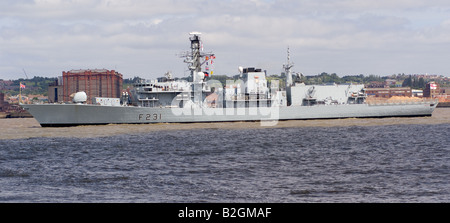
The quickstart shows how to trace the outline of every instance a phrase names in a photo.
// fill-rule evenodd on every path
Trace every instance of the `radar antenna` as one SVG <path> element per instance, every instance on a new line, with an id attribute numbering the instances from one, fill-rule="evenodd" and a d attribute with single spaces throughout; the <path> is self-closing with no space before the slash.
<path id="1" fill-rule="evenodd" d="M 190 70 L 191 74 L 190 74 L 193 82 L 199 82 L 202 80 L 199 80 L 198 73 L 202 73 L 202 65 L 206 63 L 209 59 L 214 57 L 214 53 L 203 53 L 203 48 L 200 36 L 202 34 L 199 32 L 191 32 L 190 35 L 191 37 L 189 38 L 191 42 L 191 51 L 186 52 L 182 55 L 179 57 L 184 58 L 185 58 L 184 62 L 188 64 L 188 69 Z M 205 61 L 201 62 L 203 58 L 204 60 Z"/>
<path id="2" fill-rule="evenodd" d="M 286 77 L 287 77 L 286 82 L 286 87 L 288 87 L 292 86 L 293 82 L 291 69 L 294 65 L 294 64 L 290 62 L 290 49 L 288 46 L 287 51 L 287 64 L 284 64 L 283 67 L 285 69 Z"/>

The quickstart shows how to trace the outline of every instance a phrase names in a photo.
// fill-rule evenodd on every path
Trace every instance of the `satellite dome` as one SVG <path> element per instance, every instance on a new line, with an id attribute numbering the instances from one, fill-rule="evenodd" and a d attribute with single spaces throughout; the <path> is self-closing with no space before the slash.
<path id="1" fill-rule="evenodd" d="M 73 98 L 73 102 L 76 103 L 85 103 L 87 100 L 87 94 L 84 92 L 77 92 L 74 96 Z"/>

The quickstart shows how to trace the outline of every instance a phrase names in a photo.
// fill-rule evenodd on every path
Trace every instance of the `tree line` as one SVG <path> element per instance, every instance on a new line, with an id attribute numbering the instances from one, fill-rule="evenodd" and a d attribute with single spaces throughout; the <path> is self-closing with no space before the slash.
<path id="1" fill-rule="evenodd" d="M 342 84 L 350 83 L 359 84 L 369 84 L 375 82 L 383 83 L 389 79 L 395 80 L 400 85 L 403 87 L 410 87 L 416 89 L 424 89 L 428 81 L 436 81 L 443 87 L 450 87 L 450 81 L 434 80 L 425 79 L 416 75 L 395 74 L 388 76 L 369 75 L 367 76 L 362 74 L 358 75 L 348 75 L 341 77 L 334 73 L 330 73 L 323 72 L 317 75 L 310 75 L 306 76 L 299 73 L 293 74 L 293 81 L 302 82 L 306 84 L 327 84 L 331 83 Z M 21 78 L 16 80 L 12 80 L 8 87 L 2 82 L 0 82 L 0 91 L 7 94 L 14 95 L 19 94 L 19 88 L 20 82 L 26 86 L 21 92 L 25 95 L 42 95 L 46 96 L 48 93 L 48 86 L 56 81 L 57 77 L 42 77 L 36 76 L 30 79 L 25 79 Z M 227 80 L 238 80 L 240 74 L 232 76 L 222 75 L 213 75 L 208 78 L 210 79 L 217 80 L 221 82 L 224 87 L 226 84 Z M 279 81 L 279 86 L 285 86 L 286 80 L 285 72 L 280 74 L 267 75 L 266 79 L 267 79 L 269 83 L 273 80 Z M 136 76 L 132 78 L 123 79 L 123 88 L 125 89 L 135 83 L 139 82 L 144 79 Z M 184 80 L 188 81 L 188 77 L 183 78 L 175 78 L 175 80 Z"/>
<path id="2" fill-rule="evenodd" d="M 42 95 L 47 96 L 48 92 L 48 88 L 49 84 L 54 83 L 57 79 L 56 77 L 52 78 L 35 76 L 34 78 L 28 79 L 21 78 L 16 80 L 11 80 L 12 83 L 8 83 L 8 85 L 5 84 L 5 82 L 1 82 L 0 85 L 0 89 L 3 93 L 11 95 L 18 95 L 20 91 L 20 84 L 26 85 L 24 89 L 22 89 L 22 94 L 27 95 Z"/>

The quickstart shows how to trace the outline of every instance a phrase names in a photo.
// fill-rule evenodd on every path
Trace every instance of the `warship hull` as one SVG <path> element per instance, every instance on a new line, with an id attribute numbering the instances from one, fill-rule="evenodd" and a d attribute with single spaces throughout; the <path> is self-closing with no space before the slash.
<path id="1" fill-rule="evenodd" d="M 24 109 L 32 114 L 42 127 L 62 127 L 84 125 L 128 124 L 170 123 L 188 123 L 211 122 L 228 122 L 261 121 L 262 125 L 276 125 L 277 121 L 290 120 L 327 119 L 358 118 L 412 117 L 417 117 L 430 116 L 438 104 L 430 103 L 407 103 L 405 104 L 357 104 L 302 106 L 239 108 L 166 108 L 123 106 L 106 106 L 82 104 L 48 104 L 22 105 Z"/>
<path id="2" fill-rule="evenodd" d="M 114 124 L 182 123 L 261 121 L 261 125 L 276 125 L 278 121 L 287 120 L 396 117 L 430 116 L 438 103 L 425 101 L 419 102 L 387 103 L 367 103 L 364 85 L 342 84 L 307 85 L 301 81 L 300 75 L 294 83 L 291 69 L 293 65 L 290 61 L 290 52 L 288 48 L 288 63 L 283 66 L 287 78 L 285 89 L 280 88 L 278 80 L 268 81 L 265 70 L 252 67 L 245 68 L 239 67 L 239 80 L 228 80 L 224 87 L 221 82 L 208 78 L 213 73 L 210 69 L 216 54 L 203 52 L 203 44 L 200 37 L 201 33 L 190 32 L 191 51 L 182 56 L 190 71 L 190 81 L 176 80 L 170 72 L 166 73 L 164 78 L 147 81 L 141 80 L 134 84 L 132 88 L 122 91 L 122 98 L 94 98 L 93 104 L 87 103 L 88 95 L 102 95 L 100 91 L 94 92 L 84 84 L 79 84 L 75 87 L 70 88 L 67 80 L 78 78 L 78 74 L 74 76 L 66 73 L 66 82 L 63 89 L 66 94 L 76 91 L 73 95 L 73 103 L 61 104 L 21 105 L 44 127 Z M 100 81 L 99 90 L 103 86 Z M 91 77 L 84 77 L 83 81 Z"/>

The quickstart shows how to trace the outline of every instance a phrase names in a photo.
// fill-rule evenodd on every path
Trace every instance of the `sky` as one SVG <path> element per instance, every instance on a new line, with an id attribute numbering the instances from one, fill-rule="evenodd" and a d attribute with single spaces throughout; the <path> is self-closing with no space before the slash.
<path id="1" fill-rule="evenodd" d="M 287 59 L 287 48 L 290 48 L 291 60 L 295 65 L 292 71 L 314 76 L 323 72 L 334 73 L 340 76 L 362 74 L 383 76 L 400 73 L 411 74 L 434 74 L 450 76 L 450 1 L 445 0 L 244 0 L 9 0 L 1 0 L 0 5 L 0 79 L 16 79 L 36 76 L 51 77 L 61 76 L 63 71 L 78 69 L 106 69 L 119 71 L 126 78 L 140 77 L 150 79 L 162 76 L 169 70 L 176 77 L 186 77 L 190 74 L 180 55 L 190 49 L 189 32 L 201 32 L 205 52 L 212 52 L 216 55 L 214 74 L 231 76 L 238 73 L 238 67 L 255 67 L 267 70 L 268 74 L 280 74 Z"/>

